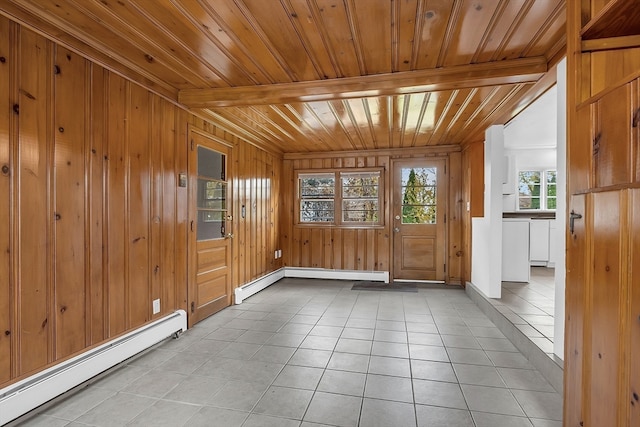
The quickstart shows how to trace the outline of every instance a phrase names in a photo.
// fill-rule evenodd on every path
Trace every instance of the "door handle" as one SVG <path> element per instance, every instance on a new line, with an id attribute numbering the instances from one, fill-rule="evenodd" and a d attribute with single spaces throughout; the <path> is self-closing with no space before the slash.
<path id="1" fill-rule="evenodd" d="M 582 219 L 582 215 L 577 213 L 576 213 L 572 210 L 570 213 L 569 225 L 570 233 L 570 234 L 574 234 L 574 223 L 576 219 Z"/>
<path id="2" fill-rule="evenodd" d="M 396 233 L 400 231 L 399 227 L 394 227 L 394 232 L 396 232 Z"/>
<path id="3" fill-rule="evenodd" d="M 234 237 L 233 233 L 229 233 L 224 236 L 224 237 L 228 239 L 232 239 Z"/>

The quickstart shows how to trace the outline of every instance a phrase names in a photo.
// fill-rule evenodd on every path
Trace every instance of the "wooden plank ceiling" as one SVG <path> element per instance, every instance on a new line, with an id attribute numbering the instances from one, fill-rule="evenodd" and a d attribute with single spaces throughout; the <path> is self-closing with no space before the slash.
<path id="1" fill-rule="evenodd" d="M 508 120 L 548 85 L 542 75 L 565 53 L 565 0 L 36 0 L 5 0 L 0 11 L 110 68 L 152 87 L 155 91 L 215 121 L 222 128 L 254 144 L 281 152 L 306 152 L 410 147 L 457 144 L 481 139 L 486 126 Z"/>

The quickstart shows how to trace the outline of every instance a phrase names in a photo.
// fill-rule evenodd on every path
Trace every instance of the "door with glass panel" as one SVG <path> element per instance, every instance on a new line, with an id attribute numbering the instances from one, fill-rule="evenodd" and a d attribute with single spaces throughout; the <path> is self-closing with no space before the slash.
<path id="1" fill-rule="evenodd" d="M 445 262 L 446 249 L 445 220 L 446 187 L 445 170 L 445 160 L 437 159 L 396 160 L 393 165 L 392 219 L 393 239 L 393 279 L 445 281 Z"/>
<path id="2" fill-rule="evenodd" d="M 231 244 L 232 240 L 231 225 L 232 216 L 229 210 L 231 203 L 229 180 L 230 148 L 202 134 L 191 130 L 190 135 L 191 148 L 189 162 L 190 189 L 189 193 L 190 219 L 189 247 L 190 261 L 189 308 L 189 325 L 193 324 L 231 304 Z"/>

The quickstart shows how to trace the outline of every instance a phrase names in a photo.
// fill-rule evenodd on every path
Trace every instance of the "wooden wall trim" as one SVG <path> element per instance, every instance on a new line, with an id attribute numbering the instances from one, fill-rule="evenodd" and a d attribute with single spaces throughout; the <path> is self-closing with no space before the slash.
<path id="1" fill-rule="evenodd" d="M 335 159 L 349 157 L 388 156 L 403 156 L 422 155 L 426 154 L 433 155 L 444 154 L 462 151 L 461 145 L 438 145 L 436 146 L 407 148 L 368 150 L 350 151 L 339 151 L 316 153 L 284 153 L 283 159 L 288 160 L 298 160 L 320 158 L 328 158 Z"/>

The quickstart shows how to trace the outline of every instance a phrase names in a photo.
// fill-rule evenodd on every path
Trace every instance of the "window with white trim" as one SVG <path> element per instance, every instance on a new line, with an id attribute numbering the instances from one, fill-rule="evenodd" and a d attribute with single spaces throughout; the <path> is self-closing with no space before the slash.
<path id="1" fill-rule="evenodd" d="M 525 170 L 518 173 L 518 210 L 556 210 L 556 176 L 557 174 L 555 170 Z"/>
<path id="2" fill-rule="evenodd" d="M 351 225 L 356 226 L 379 225 L 382 217 L 380 212 L 382 204 L 381 170 L 358 170 L 323 172 L 301 172 L 297 173 L 298 191 L 298 224 L 304 224 Z"/>

